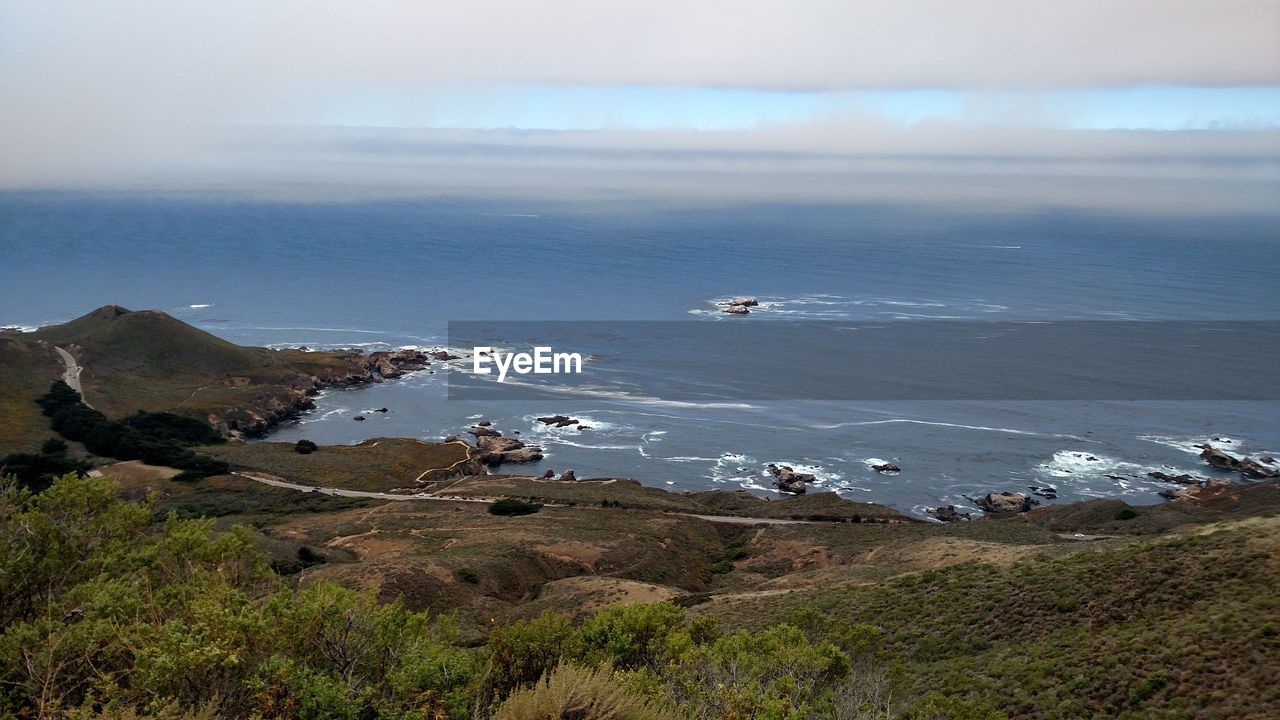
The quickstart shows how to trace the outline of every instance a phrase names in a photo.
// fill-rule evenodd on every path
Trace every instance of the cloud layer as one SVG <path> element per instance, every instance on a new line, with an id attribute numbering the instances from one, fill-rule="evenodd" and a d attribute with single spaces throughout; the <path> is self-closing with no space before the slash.
<path id="1" fill-rule="evenodd" d="M 65 0 L 0 0 L 0 185 L 12 187 L 217 178 L 229 182 L 248 177 L 386 180 L 443 187 L 455 181 L 488 188 L 537 186 L 546 171 L 582 187 L 679 187 L 675 174 L 713 173 L 727 186 L 786 193 L 848 187 L 867 195 L 875 177 L 933 173 L 928 185 L 954 185 L 945 178 L 1029 174 L 1071 178 L 1093 173 L 1183 182 L 1275 182 L 1278 147 L 1274 131 L 1226 133 L 1070 133 L 1008 110 L 1007 96 L 1056 90 L 1158 85 L 1241 87 L 1280 85 L 1280 0 L 1079 0 L 1067 4 L 1021 0 L 611 0 L 498 0 L 432 1 L 249 0 L 85 3 Z M 906 127 L 885 117 L 849 111 L 728 132 L 660 131 L 539 134 L 462 132 L 341 134 L 306 130 L 247 131 L 233 126 L 276 123 L 324 125 L 372 98 L 417 107 L 458 97 L 458 90 L 532 85 L 705 87 L 797 91 L 951 88 L 972 95 L 978 127 L 926 120 Z"/>

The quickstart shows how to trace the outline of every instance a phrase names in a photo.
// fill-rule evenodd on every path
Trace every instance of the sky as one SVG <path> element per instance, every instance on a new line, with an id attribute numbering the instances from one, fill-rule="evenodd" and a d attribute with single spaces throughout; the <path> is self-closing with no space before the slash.
<path id="1" fill-rule="evenodd" d="M 692 190 L 749 196 L 854 200 L 917 195 L 967 202 L 988 183 L 990 200 L 1041 188 L 1037 201 L 1091 202 L 1080 178 L 1097 177 L 1098 189 L 1130 179 L 1163 183 L 1165 204 L 1229 197 L 1232 211 L 1273 204 L 1280 177 L 1280 0 L 1077 0 L 1069 4 L 1021 0 L 540 0 L 369 0 L 141 1 L 0 0 L 0 188 L 295 184 L 301 180 L 434 192 L 566 193 L 604 187 L 638 193 L 687 195 Z M 1000 188 L 999 178 L 1035 177 Z"/>

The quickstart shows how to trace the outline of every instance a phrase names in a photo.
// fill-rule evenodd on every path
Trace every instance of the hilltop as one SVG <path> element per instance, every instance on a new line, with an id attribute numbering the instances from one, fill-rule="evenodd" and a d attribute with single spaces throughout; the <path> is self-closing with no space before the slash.
<path id="1" fill-rule="evenodd" d="M 82 369 L 79 378 L 86 403 L 113 419 L 141 411 L 166 411 L 206 421 L 228 435 L 255 435 L 312 406 L 310 397 L 321 388 L 374 382 L 428 366 L 432 358 L 415 351 L 382 352 L 277 350 L 236 345 L 157 310 L 134 311 L 110 304 L 66 323 L 41 328 L 33 332 L 0 336 L 0 370 L 14 390 L 0 410 L 0 428 L 6 428 L 4 450 L 31 450 L 31 443 L 48 434 L 31 430 L 40 424 L 30 413 L 30 402 L 60 376 L 64 367 L 53 348 L 67 351 Z"/>

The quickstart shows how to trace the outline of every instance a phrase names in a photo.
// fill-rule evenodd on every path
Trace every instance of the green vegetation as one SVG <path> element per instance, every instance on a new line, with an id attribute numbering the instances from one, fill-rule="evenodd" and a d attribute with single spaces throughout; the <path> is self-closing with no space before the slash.
<path id="1" fill-rule="evenodd" d="M 299 439 L 294 446 L 294 451 L 300 454 L 309 454 L 319 449 L 318 445 L 312 441 L 305 439 Z"/>
<path id="2" fill-rule="evenodd" d="M 124 711 L 242 718 L 468 718 L 474 713 L 519 718 L 548 703 L 597 711 L 627 706 L 630 717 L 666 717 L 668 707 L 706 716 L 730 705 L 753 717 L 800 718 L 838 701 L 834 692 L 851 667 L 848 657 L 831 641 L 813 642 L 796 627 L 723 635 L 668 603 L 611 608 L 576 628 L 563 616 L 551 615 L 496 631 L 486 647 L 462 648 L 449 618 L 408 611 L 399 602 L 379 603 L 373 596 L 323 582 L 292 589 L 274 574 L 243 528 L 216 534 L 211 521 L 169 519 L 153 525 L 150 507 L 124 501 L 110 480 L 65 477 L 38 496 L 10 485 L 0 489 L 0 621 L 0 713 L 111 718 Z M 726 687 L 703 684 L 696 673 L 715 673 L 753 658 L 756 664 Z M 591 670 L 551 672 L 565 662 Z M 786 661 L 766 672 L 770 656 Z"/>
<path id="3" fill-rule="evenodd" d="M 411 610 L 398 598 L 348 589 L 317 576 L 298 588 L 292 578 L 352 565 L 349 554 L 318 547 L 294 530 L 291 554 L 270 559 L 248 527 L 217 528 L 213 520 L 156 517 L 158 497 L 130 503 L 110 480 L 66 476 L 38 495 L 10 482 L 0 492 L 0 715 L 89 718 L 148 716 L 226 718 L 772 718 L 1066 718 L 1267 717 L 1280 701 L 1280 637 L 1272 618 L 1280 607 L 1280 519 L 1258 518 L 1215 529 L 1101 546 L 1076 544 L 1074 553 L 1000 565 L 966 563 L 877 582 L 821 584 L 788 592 L 739 592 L 685 611 L 670 602 L 610 605 L 577 621 L 557 611 L 491 623 L 483 637 L 463 636 L 454 616 Z M 759 532 L 734 529 L 721 542 L 718 562 L 750 562 L 758 551 Z M 820 525 L 786 527 L 844 533 L 917 531 L 916 527 Z M 482 592 L 489 574 L 458 565 L 457 581 Z M 662 521 L 668 539 L 678 523 L 702 524 L 701 520 L 627 510 Z M 550 509 L 565 517 L 601 513 L 599 509 Z M 234 480 L 249 491 L 287 492 Z M 293 497 L 325 500 L 317 494 L 292 492 Z M 430 503 L 445 518 L 450 504 Z"/>
<path id="4" fill-rule="evenodd" d="M 178 479 L 125 484 L 125 488 L 136 490 L 131 494 L 143 497 L 152 492 L 157 493 L 154 503 L 156 515 L 162 518 L 171 513 L 182 519 L 230 517 L 259 526 L 267 526 L 277 524 L 297 515 L 308 515 L 375 506 L 376 502 L 368 499 L 333 496 L 321 493 L 303 493 L 288 489 L 268 487 L 252 481 L 230 476 L 213 476 L 197 482 L 186 482 Z"/>
<path id="5" fill-rule="evenodd" d="M 1280 524 L 1273 518 L 1234 529 L 1136 542 L 1001 567 L 971 564 L 904 576 L 885 582 L 795 592 L 785 602 L 812 605 L 850 623 L 874 625 L 882 630 L 884 648 L 898 657 L 904 682 L 916 688 L 936 688 L 947 696 L 1023 718 L 1133 717 L 1263 717 L 1280 703 L 1280 642 L 1266 635 L 1264 620 L 1280 610 L 1280 555 Z M 760 596 L 706 609 L 736 627 L 760 627 L 779 612 L 777 597 Z"/>
<path id="6" fill-rule="evenodd" d="M 545 678 L 531 686 L 517 691 L 501 706 L 495 715 L 496 720 L 545 720 L 549 718 L 608 718 L 612 720 L 662 720 L 676 717 L 631 693 L 606 669 L 591 670 L 566 663 L 547 674 Z"/>
<path id="7" fill-rule="evenodd" d="M 57 438 L 50 438 L 43 443 L 39 453 L 13 453 L 0 459 L 0 473 L 13 476 L 20 484 L 34 492 L 40 492 L 47 488 L 54 477 L 69 474 L 85 473 L 90 468 L 86 462 L 69 456 L 67 443 Z"/>
<path id="8" fill-rule="evenodd" d="M 504 498 L 491 503 L 488 507 L 488 512 L 493 515 L 506 516 L 517 516 L 533 514 L 537 512 L 541 509 L 541 505 L 526 502 L 512 498 Z"/>
<path id="9" fill-rule="evenodd" d="M 85 405 L 77 392 L 61 381 L 56 381 L 47 394 L 36 401 L 51 420 L 52 427 L 67 439 L 82 442 L 88 451 L 97 455 L 125 460 L 137 459 L 151 465 L 172 467 L 183 470 L 186 477 L 192 479 L 227 472 L 226 462 L 192 452 L 189 446 L 221 441 L 221 437 L 208 425 L 196 420 L 167 413 L 138 413 L 119 421 L 110 421 L 100 412 Z"/>

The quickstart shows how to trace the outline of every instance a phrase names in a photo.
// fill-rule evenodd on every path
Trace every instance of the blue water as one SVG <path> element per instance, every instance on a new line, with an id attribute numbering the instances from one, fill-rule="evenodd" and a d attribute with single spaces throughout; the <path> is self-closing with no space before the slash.
<path id="1" fill-rule="evenodd" d="M 738 293 L 759 296 L 766 305 L 744 322 L 778 319 L 1280 319 L 1280 217 L 1108 216 L 1077 211 L 995 214 L 890 206 L 777 205 L 670 207 L 624 203 L 586 205 L 432 200 L 331 203 L 250 202 L 209 195 L 30 193 L 0 193 L 0 324 L 33 326 L 70 319 L 103 304 L 162 309 L 230 340 L 247 344 L 370 347 L 442 344 L 449 320 L 721 320 L 711 301 Z M 447 401 L 442 370 L 363 390 L 325 393 L 315 412 L 276 433 L 276 439 L 350 443 L 380 434 L 435 438 L 464 429 L 477 415 L 543 444 L 550 456 L 530 471 L 573 467 L 580 476 L 631 476 L 649 484 L 671 488 L 741 487 L 768 493 L 764 464 L 784 461 L 817 472 L 823 488 L 913 511 L 980 492 L 1049 484 L 1059 489 L 1061 500 L 1118 496 L 1133 502 L 1155 502 L 1160 484 L 1144 479 L 1148 469 L 1202 470 L 1191 445 L 1217 435 L 1246 452 L 1280 454 L 1280 412 L 1274 403 L 747 402 L 707 404 L 596 395 L 535 402 Z M 582 418 L 592 430 L 545 430 L 532 418 L 555 412 Z M 753 349 L 706 347 L 707 363 L 727 363 Z M 885 477 L 868 469 L 868 459 L 894 459 L 904 470 Z M 384 406 L 393 412 L 352 423 L 360 411 Z"/>

